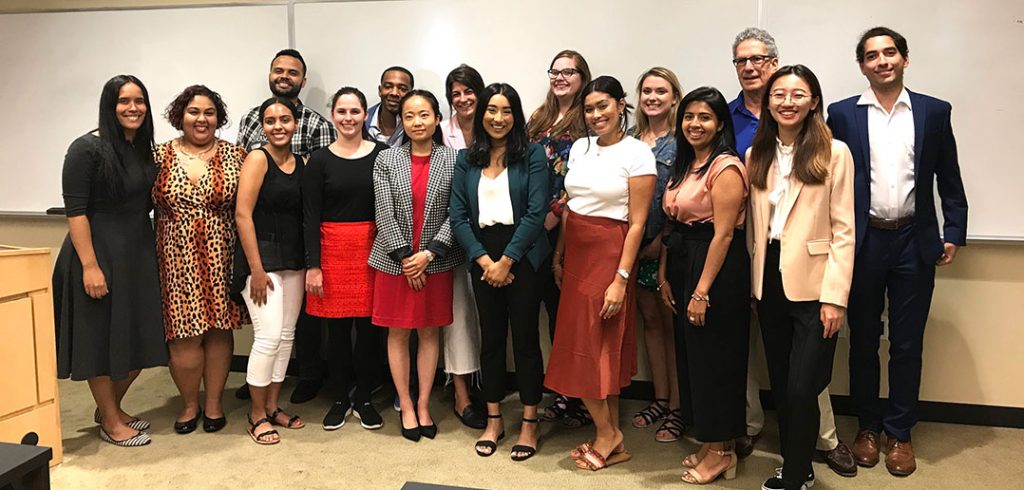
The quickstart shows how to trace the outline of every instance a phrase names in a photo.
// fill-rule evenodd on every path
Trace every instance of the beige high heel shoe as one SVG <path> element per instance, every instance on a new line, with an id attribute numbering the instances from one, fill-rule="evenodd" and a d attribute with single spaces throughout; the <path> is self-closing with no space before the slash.
<path id="1" fill-rule="evenodd" d="M 703 485 L 708 484 L 722 477 L 726 480 L 731 480 L 735 478 L 737 469 L 738 459 L 733 449 L 725 450 L 719 450 L 709 449 L 709 451 L 724 457 L 731 457 L 730 464 L 718 474 L 712 475 L 705 477 L 698 472 L 695 468 L 691 468 L 684 473 L 680 478 L 686 483 Z"/>

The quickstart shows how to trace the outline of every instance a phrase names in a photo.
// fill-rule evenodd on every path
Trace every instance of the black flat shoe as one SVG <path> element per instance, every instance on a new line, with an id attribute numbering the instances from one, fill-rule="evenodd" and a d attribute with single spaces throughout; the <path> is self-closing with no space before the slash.
<path id="1" fill-rule="evenodd" d="M 476 409 L 472 403 L 467 405 L 461 414 L 453 408 L 454 413 L 463 425 L 475 429 L 485 429 L 487 424 L 485 416 L 478 411 Z"/>
<path id="2" fill-rule="evenodd" d="M 217 418 L 210 418 L 205 416 L 205 413 L 203 416 L 203 430 L 208 433 L 216 432 L 224 428 L 227 422 L 226 417 L 222 415 L 221 417 Z"/>
<path id="3" fill-rule="evenodd" d="M 304 403 L 316 398 L 323 385 L 323 380 L 300 380 L 296 385 L 290 397 L 290 402 L 294 404 L 299 404 Z"/>
<path id="4" fill-rule="evenodd" d="M 537 446 L 539 446 L 540 436 L 538 432 L 537 445 L 534 447 L 523 445 L 514 445 L 511 449 L 511 453 L 523 453 L 522 457 L 514 454 L 511 455 L 511 459 L 516 462 L 526 461 L 535 455 L 537 451 Z M 531 419 L 523 418 L 522 423 L 530 423 L 537 424 L 539 419 Z"/>
<path id="5" fill-rule="evenodd" d="M 196 416 L 189 420 L 181 422 L 178 421 L 174 422 L 174 429 L 176 433 L 181 434 L 188 434 L 194 432 L 197 428 L 199 420 L 204 416 L 201 408 Z"/>
<path id="6" fill-rule="evenodd" d="M 503 429 L 495 441 L 481 439 L 475 442 L 475 450 L 478 456 L 485 457 L 491 456 L 497 451 L 497 443 L 501 441 L 505 436 L 505 432 Z M 486 418 L 494 418 L 499 419 L 503 417 L 500 415 L 492 415 L 488 414 Z M 489 451 L 483 451 L 480 449 L 488 449 Z"/>
<path id="7" fill-rule="evenodd" d="M 399 415 L 401 427 L 401 433 L 403 437 L 413 442 L 419 442 L 421 435 L 421 428 L 418 424 L 415 428 L 406 428 L 402 421 L 401 412 L 399 412 Z"/>
<path id="8" fill-rule="evenodd" d="M 248 400 L 252 397 L 249 389 L 249 385 L 246 383 L 241 386 L 235 391 L 234 395 L 237 399 L 244 400 Z"/>
<path id="9" fill-rule="evenodd" d="M 420 426 L 420 432 L 422 436 L 430 439 L 434 439 L 438 432 L 438 427 L 436 423 L 428 426 Z"/>

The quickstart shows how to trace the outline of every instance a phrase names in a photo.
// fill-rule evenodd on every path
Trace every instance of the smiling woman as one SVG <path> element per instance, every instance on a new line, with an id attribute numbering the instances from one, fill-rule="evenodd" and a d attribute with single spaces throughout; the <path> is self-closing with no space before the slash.
<path id="1" fill-rule="evenodd" d="M 219 431 L 226 423 L 221 405 L 221 398 L 233 349 L 232 329 L 240 328 L 240 309 L 228 297 L 235 243 L 234 206 L 244 151 L 241 147 L 216 138 L 215 131 L 227 123 L 227 112 L 219 94 L 202 85 L 187 87 L 170 105 L 165 114 L 171 125 L 183 132 L 183 136 L 156 146 L 155 153 L 158 175 L 152 192 L 156 211 L 156 230 L 166 336 L 171 351 L 170 372 L 184 400 L 182 410 L 175 424 L 175 431 L 184 434 L 194 431 L 200 418 L 204 418 L 204 431 Z M 200 382 L 205 379 L 206 413 L 199 407 Z"/>

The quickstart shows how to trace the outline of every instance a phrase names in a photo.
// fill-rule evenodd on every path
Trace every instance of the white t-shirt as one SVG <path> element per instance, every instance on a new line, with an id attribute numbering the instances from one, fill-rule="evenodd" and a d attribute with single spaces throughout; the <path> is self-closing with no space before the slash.
<path id="1" fill-rule="evenodd" d="M 611 146 L 598 146 L 596 137 L 582 138 L 576 141 L 571 148 L 567 164 L 568 169 L 564 181 L 565 189 L 569 197 L 567 204 L 570 210 L 583 215 L 609 218 L 628 222 L 628 207 L 629 197 L 628 178 L 647 175 L 656 175 L 655 159 L 648 145 L 630 136 L 626 137 Z"/>

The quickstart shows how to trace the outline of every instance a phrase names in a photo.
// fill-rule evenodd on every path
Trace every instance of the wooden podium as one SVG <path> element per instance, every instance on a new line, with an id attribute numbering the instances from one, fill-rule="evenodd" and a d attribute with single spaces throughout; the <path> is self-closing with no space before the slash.
<path id="1" fill-rule="evenodd" d="M 0 438 L 0 442 L 20 443 L 25 435 L 33 432 L 38 435 L 39 445 L 52 448 L 53 454 L 50 465 L 59 464 L 62 460 L 62 444 L 56 376 L 56 351 L 51 284 L 52 262 L 50 250 L 45 248 L 27 249 L 0 245 L 0 364 Z"/>

